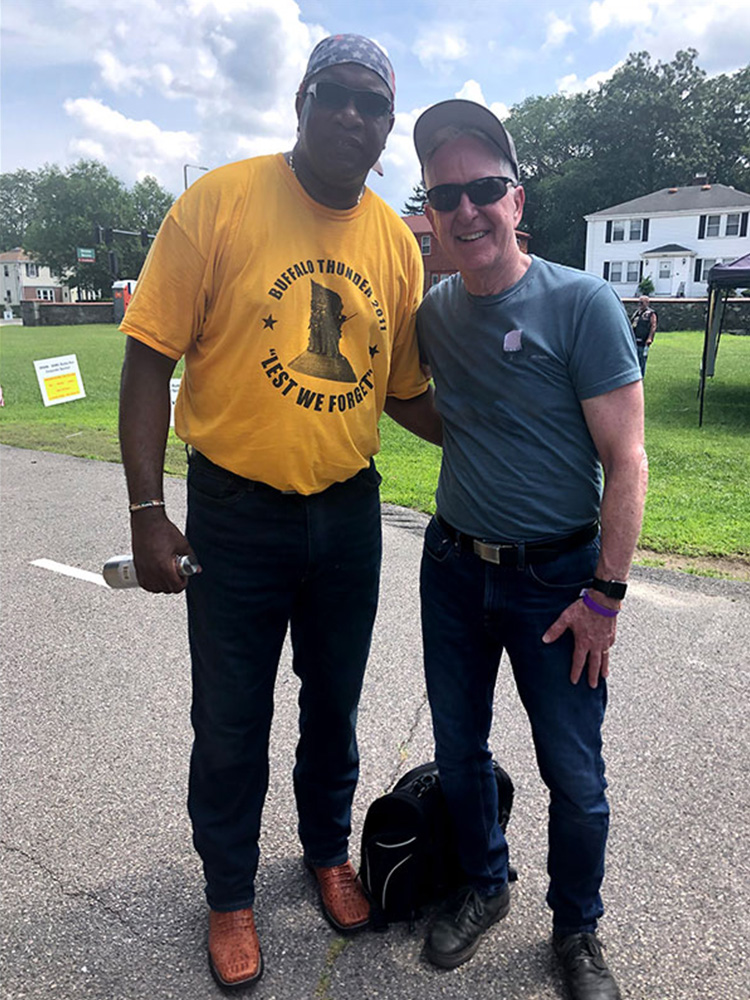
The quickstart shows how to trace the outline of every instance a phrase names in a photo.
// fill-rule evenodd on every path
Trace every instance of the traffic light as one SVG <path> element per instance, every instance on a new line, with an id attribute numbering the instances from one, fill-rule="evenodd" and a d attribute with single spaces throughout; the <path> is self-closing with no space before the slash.
<path id="1" fill-rule="evenodd" d="M 99 225 L 95 225 L 93 232 L 93 241 L 96 246 L 104 242 L 104 229 Z"/>
<path id="2" fill-rule="evenodd" d="M 113 230 L 110 226 L 104 229 L 104 243 L 109 247 L 113 246 Z"/>
<path id="3" fill-rule="evenodd" d="M 119 276 L 119 261 L 116 252 L 110 249 L 108 256 L 111 275 L 115 281 Z"/>
<path id="4" fill-rule="evenodd" d="M 140 230 L 140 243 L 143 248 L 148 248 L 150 244 L 150 240 L 148 230 L 144 228 Z"/>

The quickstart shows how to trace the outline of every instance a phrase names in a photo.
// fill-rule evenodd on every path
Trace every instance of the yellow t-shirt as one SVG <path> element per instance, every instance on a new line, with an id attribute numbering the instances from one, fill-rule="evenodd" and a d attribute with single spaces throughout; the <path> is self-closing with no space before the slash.
<path id="1" fill-rule="evenodd" d="M 185 356 L 185 370 L 175 412 L 176 433 L 215 463 L 245 477 L 309 495 L 356 474 L 379 449 L 378 423 L 387 394 L 406 399 L 420 395 L 428 386 L 419 364 L 414 327 L 423 281 L 421 255 L 411 232 L 385 203 L 367 188 L 358 207 L 337 211 L 318 204 L 305 193 L 280 154 L 229 164 L 201 178 L 172 206 L 149 253 L 120 329 L 170 358 Z"/>

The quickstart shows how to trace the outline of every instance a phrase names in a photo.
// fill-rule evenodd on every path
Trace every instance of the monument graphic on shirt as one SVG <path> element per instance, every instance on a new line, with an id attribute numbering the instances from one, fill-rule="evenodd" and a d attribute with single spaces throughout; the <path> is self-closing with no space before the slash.
<path id="1" fill-rule="evenodd" d="M 339 294 L 311 279 L 310 335 L 307 348 L 290 362 L 288 367 L 296 371 L 316 377 L 342 382 L 357 382 L 357 378 L 348 360 L 340 351 L 339 344 L 342 334 L 341 329 L 344 323 L 354 317 L 344 315 L 342 299 Z"/>

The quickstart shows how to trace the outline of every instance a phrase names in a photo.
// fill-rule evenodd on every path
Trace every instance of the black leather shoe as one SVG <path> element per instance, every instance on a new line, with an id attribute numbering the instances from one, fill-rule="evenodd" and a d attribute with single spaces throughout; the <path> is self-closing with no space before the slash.
<path id="1" fill-rule="evenodd" d="M 553 936 L 553 948 L 561 964 L 564 980 L 572 1000 L 621 1000 L 621 993 L 604 959 L 601 945 L 594 933 L 578 933 L 566 936 Z"/>
<path id="2" fill-rule="evenodd" d="M 449 969 L 455 968 L 470 959 L 479 947 L 482 934 L 496 922 L 506 916 L 510 907 L 510 891 L 508 885 L 500 892 L 490 896 L 481 896 L 473 887 L 464 887 L 442 905 L 434 919 L 428 934 L 425 947 L 425 955 L 435 965 Z"/>

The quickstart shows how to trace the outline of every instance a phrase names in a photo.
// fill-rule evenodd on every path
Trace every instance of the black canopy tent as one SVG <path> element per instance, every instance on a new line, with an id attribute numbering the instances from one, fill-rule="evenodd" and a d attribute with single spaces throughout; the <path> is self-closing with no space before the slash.
<path id="1" fill-rule="evenodd" d="M 732 262 L 714 265 L 709 271 L 708 280 L 708 299 L 703 354 L 701 366 L 699 390 L 699 425 L 702 427 L 706 378 L 714 375 L 716 358 L 718 350 L 726 304 L 731 290 L 750 287 L 750 253 Z"/>

